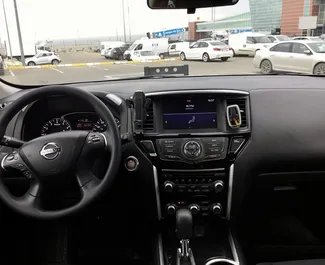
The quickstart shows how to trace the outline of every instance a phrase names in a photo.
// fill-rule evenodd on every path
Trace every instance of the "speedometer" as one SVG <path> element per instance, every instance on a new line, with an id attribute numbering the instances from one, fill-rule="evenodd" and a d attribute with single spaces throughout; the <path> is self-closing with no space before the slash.
<path id="1" fill-rule="evenodd" d="M 40 133 L 41 133 L 42 136 L 47 135 L 53 133 L 65 131 L 71 131 L 71 127 L 69 123 L 65 120 L 61 118 L 55 118 L 45 123 L 42 128 Z"/>

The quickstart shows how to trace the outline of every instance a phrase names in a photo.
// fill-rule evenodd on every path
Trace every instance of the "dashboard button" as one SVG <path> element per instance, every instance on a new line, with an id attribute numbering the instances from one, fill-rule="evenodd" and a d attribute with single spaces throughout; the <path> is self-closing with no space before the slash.
<path id="1" fill-rule="evenodd" d="M 230 152 L 235 154 L 239 151 L 240 147 L 244 144 L 245 140 L 245 138 L 241 137 L 235 137 L 237 138 L 233 138 L 231 143 Z"/>
<path id="2" fill-rule="evenodd" d="M 165 158 L 172 160 L 178 160 L 180 159 L 176 156 L 170 155 L 165 155 Z"/>
<path id="3" fill-rule="evenodd" d="M 152 141 L 148 140 L 142 140 L 141 143 L 142 145 L 150 156 L 157 156 L 155 148 Z"/>
<path id="4" fill-rule="evenodd" d="M 217 159 L 221 157 L 221 154 L 213 154 L 215 155 L 210 155 L 206 157 L 209 159 Z"/>

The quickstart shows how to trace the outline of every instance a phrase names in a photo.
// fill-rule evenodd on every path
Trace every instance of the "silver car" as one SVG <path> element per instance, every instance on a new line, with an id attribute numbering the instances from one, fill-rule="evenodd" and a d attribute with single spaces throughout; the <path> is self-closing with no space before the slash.
<path id="1" fill-rule="evenodd" d="M 25 61 L 26 65 L 31 66 L 46 64 L 51 64 L 56 65 L 60 63 L 61 61 L 60 57 L 54 53 L 52 52 L 43 52 L 31 57 L 26 59 Z"/>

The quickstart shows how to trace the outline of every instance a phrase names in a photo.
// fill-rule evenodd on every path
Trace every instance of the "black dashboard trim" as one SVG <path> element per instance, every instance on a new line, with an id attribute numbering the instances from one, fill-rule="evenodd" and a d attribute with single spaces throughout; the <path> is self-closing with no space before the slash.
<path id="1" fill-rule="evenodd" d="M 198 94 L 196 93 L 203 94 L 234 94 L 249 95 L 249 93 L 245 91 L 239 90 L 214 90 L 206 89 L 192 90 L 188 89 L 190 90 L 172 90 L 168 91 L 152 92 L 148 92 L 144 94 L 148 97 L 157 96 L 177 95 L 178 94 L 192 94 L 190 93 Z"/>

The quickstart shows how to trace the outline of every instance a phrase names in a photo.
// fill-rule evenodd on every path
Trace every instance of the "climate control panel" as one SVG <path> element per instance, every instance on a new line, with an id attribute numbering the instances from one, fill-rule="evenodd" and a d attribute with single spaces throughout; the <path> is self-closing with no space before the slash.
<path id="1" fill-rule="evenodd" d="M 229 178 L 227 169 L 194 170 L 175 170 L 163 169 L 159 178 L 159 185 L 161 190 L 160 194 L 162 202 L 164 206 L 166 216 L 174 215 L 177 210 L 181 208 L 186 208 L 190 210 L 193 215 L 214 216 L 225 216 L 227 202 L 228 188 L 228 180 Z"/>

